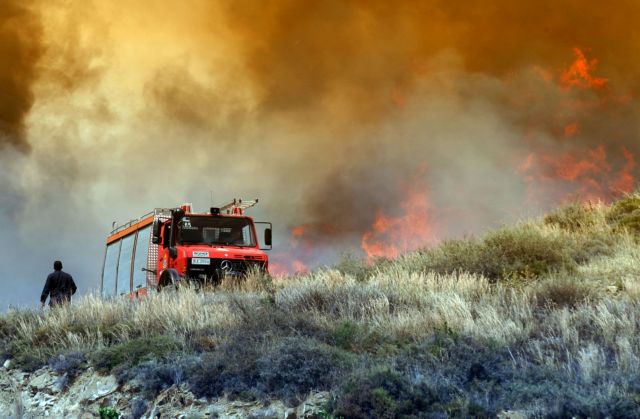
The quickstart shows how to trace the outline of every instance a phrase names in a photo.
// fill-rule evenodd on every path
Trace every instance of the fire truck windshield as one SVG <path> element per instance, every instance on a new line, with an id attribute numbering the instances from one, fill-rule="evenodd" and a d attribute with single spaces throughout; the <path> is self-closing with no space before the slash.
<path id="1" fill-rule="evenodd" d="M 255 247 L 255 239 L 251 221 L 247 218 L 235 217 L 199 216 L 185 216 L 179 221 L 177 239 L 178 243 L 183 244 L 209 244 L 222 245 L 245 246 Z"/>

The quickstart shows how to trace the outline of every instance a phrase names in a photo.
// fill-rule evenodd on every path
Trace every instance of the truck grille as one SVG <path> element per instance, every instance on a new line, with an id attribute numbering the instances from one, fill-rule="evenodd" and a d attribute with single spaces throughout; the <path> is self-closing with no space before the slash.
<path id="1" fill-rule="evenodd" d="M 209 282 L 218 283 L 225 276 L 241 276 L 252 270 L 264 271 L 264 261 L 253 260 L 231 259 L 210 259 L 210 265 L 194 265 L 190 258 L 187 267 L 187 276 L 192 279 L 200 280 Z"/>

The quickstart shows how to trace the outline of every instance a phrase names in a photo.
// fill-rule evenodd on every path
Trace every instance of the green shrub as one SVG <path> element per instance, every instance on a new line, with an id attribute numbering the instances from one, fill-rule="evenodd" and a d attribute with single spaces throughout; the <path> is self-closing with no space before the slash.
<path id="1" fill-rule="evenodd" d="M 251 335 L 232 335 L 218 345 L 214 352 L 202 353 L 200 366 L 189 375 L 189 385 L 192 392 L 198 397 L 218 397 L 226 394 L 233 399 L 254 400 L 260 396 L 257 386 L 259 376 L 257 362 L 260 352 L 258 344 Z"/>
<path id="2" fill-rule="evenodd" d="M 595 231 L 566 237 L 570 245 L 568 250 L 571 257 L 576 263 L 581 264 L 588 263 L 592 258 L 602 256 L 610 256 L 614 254 L 616 247 L 616 242 L 620 237 L 608 232 L 599 232 Z"/>
<path id="3" fill-rule="evenodd" d="M 425 416 L 436 400 L 430 389 L 423 384 L 412 384 L 407 377 L 399 374 L 387 368 L 377 368 L 363 373 L 359 372 L 350 378 L 338 394 L 337 398 L 332 407 L 332 412 L 336 417 L 355 418 L 383 418 L 416 417 Z"/>
<path id="4" fill-rule="evenodd" d="M 333 338 L 335 345 L 343 349 L 349 350 L 353 349 L 354 344 L 357 338 L 359 331 L 358 325 L 354 322 L 350 320 L 344 320 L 338 324 L 333 333 Z"/>
<path id="5" fill-rule="evenodd" d="M 538 286 L 534 294 L 538 305 L 556 307 L 560 308 L 564 307 L 575 308 L 580 304 L 597 298 L 592 285 L 587 284 L 573 278 L 565 277 L 560 277 L 547 280 Z"/>
<path id="6" fill-rule="evenodd" d="M 311 390 L 329 390 L 337 383 L 349 366 L 349 357 L 333 347 L 308 339 L 293 337 L 280 339 L 257 360 L 257 366 L 259 370 L 259 387 L 265 394 L 282 399 L 292 404 L 297 404 L 303 400 Z"/>
<path id="7" fill-rule="evenodd" d="M 548 273 L 561 270 L 571 270 L 575 269 L 575 263 L 568 252 L 570 243 L 558 236 L 545 235 L 537 229 L 527 226 L 523 226 L 519 228 L 502 229 L 488 235 L 484 240 L 486 264 L 484 275 L 496 279 L 501 277 L 512 278 L 536 278 Z"/>
<path id="8" fill-rule="evenodd" d="M 627 196 L 613 203 L 607 214 L 607 220 L 615 229 L 625 229 L 636 234 L 640 234 L 640 193 L 636 193 Z"/>
<path id="9" fill-rule="evenodd" d="M 483 275 L 494 281 L 504 279 L 530 279 L 537 278 L 556 271 L 573 271 L 577 265 L 572 256 L 574 244 L 571 238 L 556 234 L 546 234 L 533 226 L 524 225 L 511 228 L 504 228 L 489 234 L 481 240 L 473 238 L 462 240 L 454 240 L 445 242 L 437 248 L 423 252 L 423 270 L 434 271 L 443 274 L 449 274 L 455 272 L 468 272 Z"/>
<path id="10" fill-rule="evenodd" d="M 111 346 L 98 351 L 91 356 L 91 361 L 96 370 L 102 373 L 108 373 L 117 367 L 131 367 L 136 365 L 145 360 L 149 360 L 155 358 L 163 358 L 176 351 L 180 348 L 179 343 L 173 338 L 162 336 L 149 337 L 134 339 L 130 341 Z"/>
<path id="11" fill-rule="evenodd" d="M 117 370 L 116 377 L 119 384 L 129 383 L 141 390 L 144 396 L 150 398 L 154 398 L 163 390 L 175 385 L 180 385 L 186 382 L 200 366 L 202 360 L 196 356 L 174 357 L 171 356 L 163 360 L 152 359 L 154 360 L 145 361 L 134 367 Z"/>
<path id="12" fill-rule="evenodd" d="M 199 397 L 218 397 L 225 394 L 231 398 L 244 399 L 254 399 L 266 397 L 279 398 L 293 404 L 299 403 L 312 390 L 329 390 L 337 383 L 344 372 L 349 370 L 350 360 L 349 356 L 334 348 L 306 338 L 290 337 L 282 337 L 271 343 L 258 344 L 241 339 L 228 341 L 215 352 L 203 354 L 199 366 L 190 373 L 189 382 L 192 391 Z"/>
<path id="13" fill-rule="evenodd" d="M 568 232 L 574 232 L 591 229 L 600 223 L 601 218 L 596 208 L 585 203 L 575 202 L 557 209 L 548 214 L 543 218 L 546 225 L 556 226 Z"/>
<path id="14" fill-rule="evenodd" d="M 372 266 L 365 261 L 364 259 L 355 257 L 355 256 L 349 253 L 345 253 L 347 254 L 343 254 L 339 262 L 332 267 L 346 275 L 350 275 L 360 281 L 364 280 L 371 274 L 372 270 Z"/>
<path id="15" fill-rule="evenodd" d="M 49 359 L 49 367 L 59 376 L 56 382 L 56 387 L 60 390 L 66 390 L 80 373 L 86 369 L 86 358 L 83 352 L 70 351 L 65 353 L 61 353 Z"/>
<path id="16" fill-rule="evenodd" d="M 115 409 L 110 407 L 100 407 L 98 411 L 98 412 L 100 419 L 118 419 L 120 416 L 119 412 Z"/>
<path id="17" fill-rule="evenodd" d="M 10 348 L 10 352 L 12 357 L 13 365 L 16 368 L 28 372 L 32 372 L 46 365 L 48 357 L 40 351 L 37 351 L 30 347 L 18 344 L 13 344 Z"/>

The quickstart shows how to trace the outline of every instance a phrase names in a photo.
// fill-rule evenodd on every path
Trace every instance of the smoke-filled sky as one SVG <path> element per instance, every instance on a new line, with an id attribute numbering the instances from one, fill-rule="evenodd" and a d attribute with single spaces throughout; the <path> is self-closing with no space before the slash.
<path id="1" fill-rule="evenodd" d="M 450 237 L 479 232 L 542 211 L 569 199 L 608 200 L 635 187 L 638 174 L 635 159 L 640 148 L 638 94 L 640 86 L 640 3 L 636 1 L 440 1 L 245 1 L 4 0 L 0 5 L 0 260 L 3 271 L 0 307 L 35 303 L 54 259 L 61 259 L 84 293 L 98 286 L 105 239 L 113 221 L 124 222 L 157 207 L 175 206 L 188 200 L 201 210 L 234 197 L 261 198 L 251 215 L 275 223 L 274 271 L 290 271 L 334 262 L 345 252 L 371 256 L 391 256 Z"/>

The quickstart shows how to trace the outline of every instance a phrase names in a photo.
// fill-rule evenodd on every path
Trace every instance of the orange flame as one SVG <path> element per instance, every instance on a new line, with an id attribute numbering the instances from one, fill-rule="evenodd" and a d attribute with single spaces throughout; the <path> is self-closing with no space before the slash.
<path id="1" fill-rule="evenodd" d="M 607 79 L 595 77 L 590 74 L 592 70 L 594 70 L 597 65 L 598 61 L 595 59 L 588 60 L 582 50 L 578 48 L 574 48 L 575 60 L 567 70 L 562 73 L 560 81 L 562 86 L 568 89 L 573 87 L 580 88 L 584 88 L 599 89 L 604 87 L 608 81 Z"/>
<path id="2" fill-rule="evenodd" d="M 419 188 L 413 184 L 407 188 L 405 193 L 406 197 L 400 204 L 403 215 L 396 217 L 388 216 L 378 209 L 375 221 L 370 230 L 364 233 L 361 240 L 361 246 L 369 259 L 377 257 L 395 258 L 402 252 L 411 251 L 435 242 L 434 230 L 431 223 L 431 207 L 429 201 L 429 196 L 426 188 Z"/>
<path id="3" fill-rule="evenodd" d="M 610 162 L 605 147 L 601 145 L 582 153 L 565 153 L 558 156 L 545 154 L 538 157 L 532 154 L 528 155 L 519 167 L 519 171 L 525 175 L 525 180 L 529 185 L 530 191 L 536 195 L 550 197 L 554 200 L 564 200 L 572 194 L 567 192 L 567 196 L 556 196 L 562 184 L 566 185 L 571 192 L 576 193 L 585 200 L 602 201 L 610 201 L 614 196 L 633 191 L 635 184 L 636 161 L 633 154 L 626 149 L 622 148 L 622 155 L 626 162 L 622 168 L 616 170 Z"/>
<path id="4" fill-rule="evenodd" d="M 623 153 L 626 163 L 619 173 L 617 175 L 610 183 L 610 189 L 615 192 L 620 193 L 631 192 L 634 188 L 636 183 L 634 175 L 634 171 L 636 170 L 636 164 L 634 155 L 624 147 L 623 149 Z"/>

